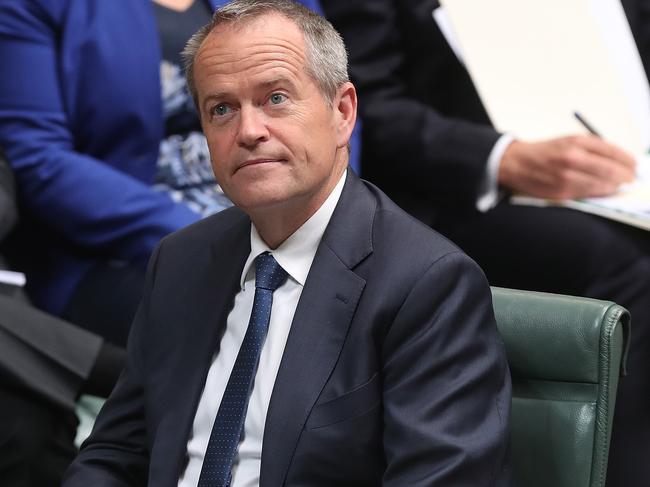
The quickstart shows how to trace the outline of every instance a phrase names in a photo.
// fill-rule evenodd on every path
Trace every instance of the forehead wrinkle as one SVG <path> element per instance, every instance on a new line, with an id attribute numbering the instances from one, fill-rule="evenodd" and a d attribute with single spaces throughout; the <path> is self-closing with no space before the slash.
<path id="1" fill-rule="evenodd" d="M 230 84 L 228 77 L 244 75 L 248 78 L 273 70 L 286 73 L 275 77 L 296 78 L 308 72 L 306 64 L 307 58 L 304 36 L 293 22 L 283 26 L 281 31 L 277 34 L 277 19 L 285 24 L 286 18 L 275 16 L 271 16 L 266 19 L 260 19 L 255 23 L 245 26 L 234 24 L 227 24 L 212 31 L 197 53 L 195 69 L 201 70 L 203 79 L 222 75 L 225 79 L 218 80 L 219 84 Z M 274 24 L 270 32 L 265 28 Z M 275 28 L 276 32 L 271 31 Z"/>
<path id="2" fill-rule="evenodd" d="M 302 49 L 297 48 L 291 43 L 281 41 L 276 43 L 260 42 L 253 45 L 228 47 L 220 45 L 214 46 L 207 46 L 198 54 L 197 61 L 208 63 L 230 64 L 250 59 L 255 56 L 270 56 L 291 59 L 293 56 L 297 62 L 305 63 L 306 57 Z"/>
<path id="3" fill-rule="evenodd" d="M 204 55 L 200 62 L 201 68 L 206 76 L 225 75 L 235 75 L 247 71 L 251 71 L 255 73 L 272 69 L 285 69 L 294 76 L 296 77 L 305 72 L 304 55 L 298 58 L 289 54 L 277 51 L 273 49 L 266 49 L 264 50 L 258 50 L 250 54 L 244 53 L 234 54 L 230 52 L 223 54 L 217 52 Z"/>
<path id="4" fill-rule="evenodd" d="M 216 76 L 227 76 L 236 75 L 248 71 L 247 76 L 250 77 L 261 73 L 265 73 L 271 71 L 288 71 L 294 77 L 298 77 L 301 72 L 300 68 L 291 63 L 276 59 L 269 59 L 261 63 L 257 62 L 246 63 L 246 65 L 236 66 L 237 63 L 230 63 L 234 66 L 215 65 L 204 67 L 204 74 L 209 77 Z M 275 77 L 283 77 L 278 75 Z"/>
<path id="5" fill-rule="evenodd" d="M 301 38 L 300 45 L 289 41 L 285 38 L 272 36 L 266 38 L 258 41 L 246 42 L 247 45 L 240 48 L 244 51 L 254 51 L 258 49 L 262 51 L 272 50 L 273 48 L 277 48 L 281 51 L 286 50 L 292 53 L 297 57 L 304 60 L 304 43 Z"/>
<path id="6" fill-rule="evenodd" d="M 252 24 L 242 25 L 229 23 L 216 28 L 210 33 L 199 48 L 196 59 L 209 61 L 212 57 L 221 56 L 228 60 L 232 58 L 240 58 L 253 55 L 257 52 L 269 52 L 277 50 L 279 55 L 295 56 L 301 62 L 305 62 L 306 43 L 303 34 L 293 22 L 280 15 L 273 14 L 257 19 Z M 273 33 L 274 25 L 276 29 L 278 21 L 283 24 L 281 34 Z"/>

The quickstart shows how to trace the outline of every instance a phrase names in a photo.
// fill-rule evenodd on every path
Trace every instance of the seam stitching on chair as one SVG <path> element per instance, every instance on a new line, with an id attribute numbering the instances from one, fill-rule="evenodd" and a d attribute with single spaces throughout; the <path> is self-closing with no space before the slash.
<path id="1" fill-rule="evenodd" d="M 610 306 L 605 313 L 605 317 L 606 321 L 604 333 L 601 337 L 602 341 L 599 351 L 600 355 L 603 359 L 602 367 L 599 367 L 599 372 L 604 371 L 602 380 L 603 390 L 601 394 L 603 401 L 603 410 L 607 419 L 609 416 L 609 379 L 611 364 L 611 358 L 609 353 L 600 354 L 604 350 L 609 350 L 611 347 L 611 339 L 612 331 L 615 325 L 619 320 L 623 310 L 617 306 Z M 604 485 L 606 468 L 607 457 L 604 452 L 608 448 L 608 444 L 601 442 L 600 448 L 599 483 L 600 486 Z"/>

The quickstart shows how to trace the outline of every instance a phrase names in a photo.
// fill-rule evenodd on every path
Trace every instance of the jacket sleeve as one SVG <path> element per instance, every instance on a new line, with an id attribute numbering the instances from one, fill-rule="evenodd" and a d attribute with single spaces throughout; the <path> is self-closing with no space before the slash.
<path id="1" fill-rule="evenodd" d="M 408 30 L 417 29 L 417 35 L 439 37 L 439 49 L 448 49 L 432 18 L 432 9 L 436 2 L 393 0 L 324 0 L 323 6 L 328 17 L 344 38 L 349 52 L 351 77 L 359 92 L 359 106 L 363 127 L 364 173 L 372 177 L 380 171 L 382 179 L 378 183 L 399 181 L 406 191 L 419 191 L 432 197 L 449 198 L 473 205 L 478 194 L 489 154 L 500 135 L 491 126 L 471 122 L 445 114 L 453 113 L 453 107 L 443 113 L 438 106 L 432 105 L 430 96 L 421 94 L 435 89 L 434 80 L 450 76 L 447 71 L 431 74 L 431 60 L 442 53 L 429 51 L 431 42 L 419 43 L 414 40 L 416 34 Z M 451 61 L 457 71 L 463 70 L 455 59 Z"/>
<path id="2" fill-rule="evenodd" d="M 642 61 L 647 78 L 650 79 L 650 2 L 643 0 L 622 0 L 621 3 L 624 10 L 633 35 Z"/>
<path id="3" fill-rule="evenodd" d="M 73 243 L 85 247 L 108 252 L 112 258 L 146 261 L 156 243 L 166 234 L 200 218 L 187 207 L 173 202 L 166 194 L 158 193 L 139 180 L 79 151 L 80 141 L 76 138 L 67 115 L 70 102 L 63 97 L 64 70 L 61 65 L 61 40 L 72 33 L 62 31 L 63 19 L 71 7 L 67 1 L 46 2 L 39 0 L 8 0 L 0 3 L 0 54 L 3 76 L 0 85 L 0 146 L 14 169 L 21 203 L 29 214 Z M 137 133 L 130 132 L 122 135 L 137 137 Z M 100 110 L 114 107 L 95 107 Z"/>
<path id="4" fill-rule="evenodd" d="M 130 332 L 125 367 L 116 385 L 97 418 L 90 437 L 84 442 L 78 455 L 66 472 L 63 482 L 63 487 L 84 487 L 91 486 L 114 487 L 142 486 L 147 484 L 149 464 L 149 456 L 145 410 L 145 376 L 146 348 L 145 335 L 149 317 L 150 299 L 155 279 L 155 271 L 160 250 L 157 246 L 150 260 L 143 297 Z"/>
<path id="5" fill-rule="evenodd" d="M 18 213 L 15 198 L 15 185 L 13 175 L 11 169 L 6 160 L 0 152 L 0 243 L 11 230 L 17 221 Z"/>
<path id="6" fill-rule="evenodd" d="M 509 438 L 511 384 L 504 346 L 496 328 L 489 286 L 478 266 L 463 254 L 456 252 L 441 258 L 427 269 L 411 290 L 391 326 L 383 347 L 384 447 L 387 463 L 382 484 L 387 487 L 409 486 L 502 487 L 511 485 L 508 448 Z"/>

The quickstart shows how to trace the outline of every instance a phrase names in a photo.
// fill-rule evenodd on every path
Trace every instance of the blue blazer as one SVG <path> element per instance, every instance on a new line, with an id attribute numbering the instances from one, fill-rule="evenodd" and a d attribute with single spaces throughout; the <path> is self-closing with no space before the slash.
<path id="1" fill-rule="evenodd" d="M 407 215 L 376 188 L 349 173 L 343 192 L 318 248 L 296 309 L 267 412 L 262 450 L 260 487 L 429 487 L 510 487 L 511 473 L 508 456 L 511 385 L 504 348 L 496 328 L 488 284 L 477 265 L 444 238 Z M 250 219 L 233 207 L 165 238 L 152 258 L 142 305 L 133 326 L 125 371 L 99 415 L 92 434 L 67 473 L 64 487 L 175 486 L 185 466 L 187 442 L 207 373 L 221 339 L 250 247 Z"/>
<path id="2" fill-rule="evenodd" d="M 144 266 L 154 247 L 163 236 L 201 218 L 185 205 L 173 202 L 167 195 L 155 192 L 151 187 L 164 125 L 162 113 L 159 72 L 160 50 L 157 30 L 150 0 L 1 0 L 0 5 L 0 57 L 3 75 L 0 84 L 0 147 L 8 158 L 16 175 L 24 221 L 19 251 L 26 259 L 19 263 L 28 273 L 28 290 L 37 305 L 53 313 L 61 313 L 81 278 L 97 261 L 116 260 Z M 320 12 L 319 0 L 304 0 L 305 5 Z M 226 1 L 210 0 L 215 8 Z"/>

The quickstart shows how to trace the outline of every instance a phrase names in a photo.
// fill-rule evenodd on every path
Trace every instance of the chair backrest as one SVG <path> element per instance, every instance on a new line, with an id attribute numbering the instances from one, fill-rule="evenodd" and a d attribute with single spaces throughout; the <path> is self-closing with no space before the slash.
<path id="1" fill-rule="evenodd" d="M 629 326 L 629 314 L 625 309 L 611 302 L 552 294 L 496 288 L 492 288 L 497 325 L 505 343 L 513 384 L 511 447 L 516 485 L 526 487 L 601 487 L 605 485 L 611 429 L 619 374 L 624 363 Z"/>

